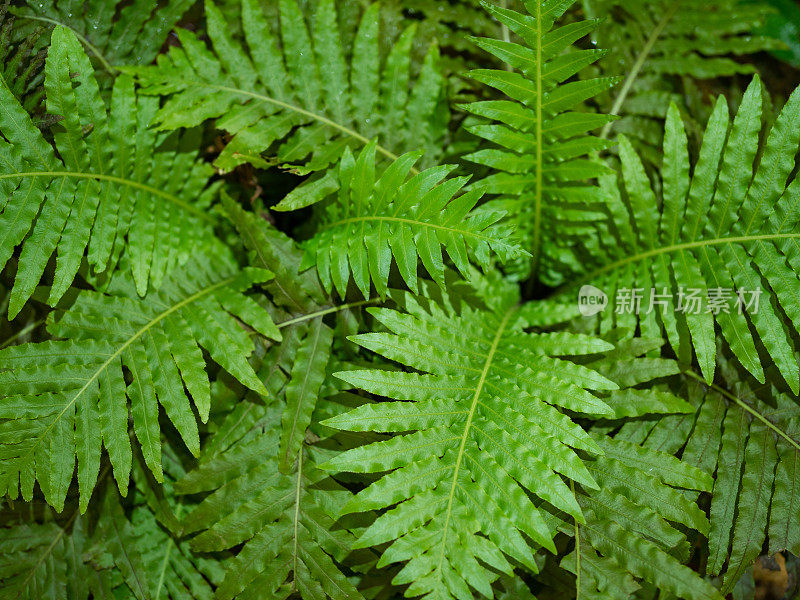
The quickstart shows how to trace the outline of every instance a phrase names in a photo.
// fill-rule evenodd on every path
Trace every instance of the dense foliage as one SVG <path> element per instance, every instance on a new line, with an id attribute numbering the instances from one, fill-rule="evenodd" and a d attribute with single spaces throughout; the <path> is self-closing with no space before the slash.
<path id="1" fill-rule="evenodd" d="M 752 565 L 766 554 L 791 564 L 800 553 L 800 338 L 800 94 L 796 71 L 778 59 L 795 60 L 785 4 L 748 0 L 385 0 L 61 1 L 4 2 L 0 16 L 0 598 L 23 600 L 173 599 L 438 600 L 483 598 L 635 600 L 757 598 Z"/>

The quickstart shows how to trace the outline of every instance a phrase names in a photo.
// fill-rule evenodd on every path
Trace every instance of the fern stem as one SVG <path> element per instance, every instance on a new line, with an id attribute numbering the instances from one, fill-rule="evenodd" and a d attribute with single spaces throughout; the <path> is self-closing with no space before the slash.
<path id="1" fill-rule="evenodd" d="M 370 299 L 368 300 L 352 302 L 320 310 L 285 321 L 276 324 L 277 328 L 282 328 L 329 314 L 342 311 L 350 308 L 354 308 L 378 302 L 378 299 Z"/>
<path id="2" fill-rule="evenodd" d="M 442 565 L 444 559 L 449 521 L 452 514 L 452 507 L 461 464 L 464 456 L 468 435 L 489 370 L 503 333 L 510 318 L 516 311 L 518 307 L 512 307 L 505 315 L 499 325 L 491 346 L 487 354 L 481 374 L 477 383 L 463 433 L 457 456 L 445 515 L 441 546 L 440 547 L 440 556 L 437 568 L 437 572 L 440 578 Z"/>
<path id="3" fill-rule="evenodd" d="M 573 517 L 574 524 L 575 540 L 576 564 L 576 600 L 580 600 L 581 582 L 581 553 L 579 531 L 579 526 L 577 518 Z M 570 488 L 574 497 L 575 491 L 574 481 L 570 479 Z"/>
<path id="4" fill-rule="evenodd" d="M 510 42 L 510 31 L 508 27 L 505 23 L 501 23 L 501 35 L 502 39 L 506 42 Z M 503 10 L 507 8 L 507 0 L 500 0 L 500 6 Z M 504 67 L 506 71 L 512 71 L 513 69 L 510 64 L 505 63 Z"/>
<path id="5" fill-rule="evenodd" d="M 303 448 L 302 445 L 298 453 L 298 460 L 297 475 L 295 493 L 294 529 L 293 550 L 293 569 L 292 592 L 296 591 L 297 570 L 298 552 L 298 540 L 299 520 L 300 500 L 303 460 Z"/>
<path id="6" fill-rule="evenodd" d="M 685 370 L 684 374 L 695 379 L 721 395 L 737 404 L 741 408 L 750 414 L 787 441 L 796 449 L 800 452 L 800 445 L 786 433 L 753 408 L 733 394 L 725 389 L 713 383 L 709 384 L 699 375 L 691 370 Z"/>
<path id="7" fill-rule="evenodd" d="M 14 12 L 15 16 L 19 18 L 44 22 L 52 24 L 56 26 L 62 26 L 72 31 L 85 47 L 91 51 L 99 61 L 103 67 L 110 75 L 115 76 L 118 71 L 92 43 L 78 31 L 66 24 L 47 17 Z"/>
<path id="8" fill-rule="evenodd" d="M 656 25 L 639 54 L 624 82 L 619 94 L 615 99 L 615 101 L 610 111 L 611 115 L 618 115 L 627 97 L 631 90 L 656 42 L 669 22 L 673 18 L 677 11 L 680 1 L 676 0 Z M 614 122 L 608 122 L 602 130 L 600 137 L 606 139 Z"/>
<path id="9" fill-rule="evenodd" d="M 11 336 L 1 343 L 0 344 L 0 350 L 8 346 L 21 337 L 45 323 L 47 319 L 42 319 L 30 324 L 15 334 Z"/>
<path id="10" fill-rule="evenodd" d="M 305 116 L 336 129 L 345 134 L 357 140 L 364 145 L 369 144 L 371 140 L 352 129 L 338 123 L 328 118 L 297 106 L 265 95 L 250 91 L 232 87 L 193 82 L 181 81 L 182 85 L 191 86 L 202 87 L 210 89 L 249 97 L 278 106 Z M 376 145 L 376 151 L 393 161 L 399 158 L 396 154 L 380 145 Z M 419 170 L 413 167 L 409 171 L 414 174 L 419 174 Z"/>
<path id="11" fill-rule="evenodd" d="M 161 592 L 164 582 L 170 554 L 174 545 L 174 539 L 170 536 L 164 555 L 162 562 L 157 585 L 153 599 L 155 600 L 159 600 Z M 182 506 L 179 504 L 175 513 L 176 518 L 180 518 L 180 514 Z"/>
<path id="12" fill-rule="evenodd" d="M 138 189 L 159 197 L 163 198 L 211 223 L 217 222 L 205 212 L 200 210 L 177 197 L 170 194 L 159 189 L 140 182 L 112 175 L 100 173 L 91 173 L 60 171 L 31 171 L 29 172 L 24 172 L 0 174 L 0 180 L 29 177 L 70 177 L 80 179 L 89 179 L 107 181 Z"/>
<path id="13" fill-rule="evenodd" d="M 536 129 L 535 133 L 536 147 L 536 189 L 534 201 L 533 238 L 531 253 L 531 279 L 536 280 L 539 262 L 541 239 L 541 222 L 543 174 L 543 132 L 542 115 L 543 111 L 542 102 L 542 40 L 543 34 L 541 21 L 542 17 L 542 0 L 536 0 L 536 14 L 535 18 L 537 30 L 536 43 Z"/>

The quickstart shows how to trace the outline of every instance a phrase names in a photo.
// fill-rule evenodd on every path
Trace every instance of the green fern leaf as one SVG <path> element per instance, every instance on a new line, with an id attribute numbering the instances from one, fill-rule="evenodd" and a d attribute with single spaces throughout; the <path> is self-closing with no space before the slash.
<path id="1" fill-rule="evenodd" d="M 571 44 L 590 33 L 597 25 L 597 21 L 585 21 L 554 28 L 555 22 L 573 3 L 559 0 L 538 0 L 526 3 L 530 16 L 487 4 L 487 11 L 522 39 L 525 45 L 493 39 L 475 39 L 480 47 L 509 64 L 513 71 L 480 69 L 470 72 L 470 77 L 500 91 L 509 99 L 480 101 L 465 105 L 464 109 L 489 121 L 469 128 L 471 132 L 494 145 L 465 156 L 466 160 L 491 168 L 494 172 L 474 186 L 500 197 L 490 205 L 509 214 L 532 255 L 530 271 L 548 284 L 557 284 L 576 267 L 565 234 L 550 226 L 561 221 L 565 210 L 580 211 L 597 196 L 595 188 L 581 183 L 608 172 L 602 164 L 588 160 L 585 155 L 606 148 L 608 143 L 586 134 L 610 121 L 609 116 L 575 111 L 581 104 L 614 84 L 615 78 L 590 79 L 563 83 L 605 53 L 599 50 L 570 50 Z"/>
<path id="2" fill-rule="evenodd" d="M 53 251 L 58 256 L 49 303 L 54 306 L 71 285 L 86 251 L 88 262 L 96 272 L 111 272 L 124 246 L 138 291 L 143 296 L 150 282 L 157 286 L 174 263 L 185 260 L 195 241 L 209 234 L 208 216 L 201 210 L 209 203 L 215 187 L 205 187 L 211 168 L 196 161 L 196 138 L 163 137 L 146 130 L 157 107 L 152 99 L 136 99 L 131 78 L 120 76 L 114 87 L 109 110 L 102 101 L 89 61 L 75 36 L 64 28 L 55 29 L 45 69 L 49 113 L 62 117 L 55 132 L 55 149 L 45 140 L 4 82 L 0 82 L 0 130 L 5 138 L 0 147 L 2 199 L 0 203 L 0 265 L 5 265 L 17 244 L 23 244 L 8 313 L 15 316 L 36 288 Z"/>
<path id="3" fill-rule="evenodd" d="M 30 523 L 20 522 L 8 524 L 0 529 L 0 600 L 39 600 L 45 598 L 60 600 L 69 597 L 76 600 L 87 600 L 92 586 L 91 568 L 85 564 L 82 554 L 88 550 L 90 544 L 86 522 L 79 517 L 60 524 L 53 521 L 42 523 Z"/>
<path id="4" fill-rule="evenodd" d="M 622 136 L 620 146 L 625 198 L 609 194 L 611 222 L 601 229 L 617 243 L 604 245 L 592 256 L 586 255 L 587 274 L 581 281 L 606 290 L 636 289 L 644 295 L 638 316 L 618 305 L 601 319 L 606 323 L 626 320 L 635 327 L 638 320 L 644 335 L 659 337 L 662 327 L 676 352 L 683 356 L 690 339 L 706 381 L 713 380 L 716 353 L 715 324 L 741 363 L 762 383 L 765 377 L 755 342 L 760 341 L 793 391 L 800 389 L 797 364 L 787 324 L 798 323 L 796 298 L 800 291 L 795 245 L 797 180 L 791 177 L 800 140 L 800 91 L 792 94 L 761 147 L 759 143 L 761 107 L 761 83 L 753 80 L 731 127 L 725 102 L 720 98 L 709 122 L 700 154 L 690 179 L 686 136 L 676 106 L 671 108 L 667 120 L 662 200 L 658 199 L 630 142 Z M 662 323 L 643 317 L 652 291 L 672 293 L 673 301 L 655 306 Z M 699 291 L 699 311 L 684 303 L 680 312 L 678 298 L 694 289 Z M 711 291 L 719 291 L 719 301 L 710 306 Z"/>
<path id="5" fill-rule="evenodd" d="M 153 0 L 137 0 L 127 4 L 119 0 L 112 0 L 83 6 L 68 0 L 27 0 L 28 9 L 16 9 L 16 14 L 23 19 L 30 19 L 39 24 L 43 23 L 64 27 L 72 31 L 85 47 L 109 73 L 115 74 L 115 66 L 130 64 L 148 64 L 154 59 L 170 31 L 192 4 L 192 0 L 171 0 L 167 2 L 157 2 Z"/>
<path id="6" fill-rule="evenodd" d="M 361 599 L 361 595 L 339 569 L 334 561 L 341 563 L 349 554 L 355 538 L 348 530 L 336 527 L 331 511 L 336 502 L 351 494 L 334 483 L 332 488 L 323 482 L 333 483 L 314 464 L 306 449 L 301 449 L 295 458 L 291 472 L 284 474 L 279 472 L 282 450 L 277 453 L 279 436 L 278 415 L 284 409 L 281 402 L 265 407 L 244 401 L 225 421 L 204 452 L 198 468 L 178 483 L 178 490 L 188 494 L 211 492 L 184 520 L 186 532 L 200 532 L 190 540 L 192 548 L 199 552 L 219 551 L 243 544 L 236 557 L 232 559 L 225 577 L 216 591 L 215 599 L 224 600 L 256 594 L 284 598 L 298 591 L 304 598 Z"/>
<path id="7" fill-rule="evenodd" d="M 246 360 L 254 344 L 233 318 L 237 317 L 267 337 L 280 340 L 280 334 L 267 313 L 241 292 L 270 277 L 269 272 L 255 269 L 240 271 L 223 255 L 216 257 L 197 256 L 165 282 L 159 291 L 137 301 L 132 282 L 120 280 L 105 293 L 81 292 L 70 309 L 49 321 L 48 332 L 59 340 L 16 346 L 0 351 L 3 404 L 0 416 L 0 452 L 3 457 L 0 490 L 14 498 L 20 492 L 30 500 L 36 479 L 49 503 L 61 511 L 77 457 L 81 510 L 85 511 L 99 472 L 101 444 L 106 447 L 120 491 L 126 493 L 131 463 L 131 449 L 128 437 L 128 396 L 135 433 L 147 464 L 159 482 L 162 478 L 160 430 L 157 411 L 160 403 L 192 454 L 200 452 L 197 425 L 184 385 L 192 398 L 201 420 L 208 420 L 210 393 L 201 348 L 205 348 L 211 358 L 249 388 L 266 395 L 267 391 Z M 122 367 L 128 370 L 132 379 L 126 384 Z"/>
<path id="8" fill-rule="evenodd" d="M 692 91 L 690 80 L 701 80 L 756 72 L 754 65 L 745 59 L 749 55 L 780 47 L 780 41 L 756 33 L 772 10 L 767 3 L 736 0 L 716 0 L 702 3 L 680 0 L 582 0 L 587 16 L 604 19 L 593 35 L 596 43 L 613 51 L 598 64 L 604 73 L 624 76 L 625 80 L 618 92 L 601 96 L 598 101 L 613 114 L 623 116 L 620 121 L 606 125 L 602 136 L 608 135 L 612 129 L 631 138 L 645 159 L 657 165 L 660 161 L 657 148 L 661 145 L 664 120 L 671 100 L 682 104 Z"/>
<path id="9" fill-rule="evenodd" d="M 379 50 L 379 5 L 371 5 L 364 13 L 351 47 L 345 47 L 340 37 L 334 0 L 321 1 L 307 22 L 295 0 L 280 0 L 280 43 L 255 0 L 242 0 L 240 9 L 246 48 L 230 38 L 224 17 L 211 0 L 206 1 L 206 16 L 213 54 L 192 32 L 177 30 L 183 47 L 170 49 L 156 67 L 135 69 L 147 92 L 170 96 L 154 119 L 162 130 L 191 126 L 215 117 L 217 126 L 234 136 L 215 162 L 223 171 L 247 161 L 264 166 L 260 155 L 274 145 L 278 164 L 294 164 L 303 173 L 323 170 L 338 160 L 346 146 L 359 146 L 374 138 L 381 140 L 377 150 L 386 157 L 396 158 L 395 152 L 418 148 L 429 151 L 428 161 L 437 159 L 446 124 L 440 98 L 444 82 L 437 69 L 438 50 L 433 44 L 410 91 L 409 53 L 415 33 L 414 25 L 407 27 L 383 62 Z"/>
<path id="10" fill-rule="evenodd" d="M 430 275 L 443 287 L 445 267 L 442 255 L 442 247 L 461 273 L 468 277 L 470 255 L 483 265 L 488 265 L 491 251 L 505 261 L 522 253 L 507 228 L 497 225 L 503 214 L 481 209 L 473 210 L 482 195 L 479 190 L 458 194 L 468 180 L 464 177 L 446 178 L 453 166 L 433 167 L 406 179 L 420 153 L 407 153 L 392 163 L 376 179 L 375 166 L 376 145 L 373 141 L 359 155 L 355 161 L 347 149 L 340 164 L 338 177 L 339 197 L 327 204 L 316 235 L 305 244 L 306 254 L 301 268 L 316 265 L 322 285 L 328 292 L 335 286 L 341 297 L 345 297 L 350 273 L 365 298 L 370 298 L 370 280 L 382 297 L 387 293 L 390 268 L 393 257 L 403 279 L 412 290 L 417 290 L 417 266 L 420 259 Z"/>
<path id="11" fill-rule="evenodd" d="M 597 486 L 575 450 L 595 454 L 601 451 L 595 442 L 560 410 L 565 409 L 592 416 L 611 414 L 611 409 L 590 391 L 615 389 L 617 385 L 594 371 L 556 356 L 599 352 L 611 347 L 605 341 L 559 333 L 526 334 L 529 324 L 516 306 L 514 289 L 496 287 L 491 311 L 464 308 L 460 315 L 450 314 L 435 304 L 406 298 L 404 313 L 384 308 L 367 310 L 392 333 L 369 333 L 350 338 L 361 346 L 422 373 L 379 370 L 344 371 L 335 375 L 351 385 L 398 401 L 366 405 L 322 423 L 346 431 L 412 432 L 348 451 L 331 459 L 325 468 L 353 473 L 391 472 L 354 497 L 342 510 L 347 513 L 398 505 L 378 518 L 359 540 L 359 546 L 366 547 L 391 542 L 378 567 L 400 561 L 407 562 L 392 583 L 410 585 L 406 594 L 440 598 L 463 597 L 471 587 L 490 597 L 494 571 L 512 574 L 506 556 L 536 572 L 537 568 L 529 541 L 555 551 L 548 522 L 524 490 L 583 521 L 580 506 L 558 473 L 592 488 Z"/>

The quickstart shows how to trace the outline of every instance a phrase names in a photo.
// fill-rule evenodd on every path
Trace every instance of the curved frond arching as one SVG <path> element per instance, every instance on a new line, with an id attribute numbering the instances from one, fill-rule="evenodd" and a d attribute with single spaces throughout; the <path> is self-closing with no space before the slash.
<path id="1" fill-rule="evenodd" d="M 66 29 L 56 28 L 46 64 L 47 111 L 61 118 L 54 128 L 55 148 L 51 146 L 13 96 L 6 82 L 0 82 L 0 180 L 0 265 L 6 265 L 17 244 L 23 244 L 8 313 L 15 316 L 39 283 L 53 252 L 58 257 L 49 302 L 54 306 L 71 285 L 85 254 L 89 264 L 96 272 L 112 271 L 124 247 L 138 291 L 143 296 L 150 284 L 158 285 L 171 266 L 186 259 L 193 245 L 211 231 L 205 209 L 215 188 L 206 186 L 212 169 L 197 159 L 196 138 L 163 137 L 146 128 L 157 107 L 153 99 L 136 97 L 130 77 L 120 77 L 115 84 L 108 109 L 102 99 L 89 61 L 75 36 Z"/>
<path id="2" fill-rule="evenodd" d="M 522 275 L 532 274 L 549 285 L 557 284 L 577 269 L 571 247 L 575 241 L 558 223 L 589 218 L 589 208 L 597 199 L 596 187 L 584 183 L 609 172 L 605 166 L 586 156 L 607 147 L 608 143 L 588 134 L 611 120 L 610 116 L 579 111 L 582 104 L 613 85 L 617 81 L 614 77 L 571 81 L 572 77 L 604 55 L 602 50 L 572 50 L 572 44 L 590 33 L 597 25 L 597 21 L 581 21 L 558 27 L 554 24 L 573 3 L 559 0 L 536 0 L 525 3 L 530 15 L 486 4 L 487 11 L 519 37 L 524 44 L 501 40 L 477 38 L 475 44 L 513 67 L 512 71 L 482 69 L 470 71 L 470 77 L 500 91 L 508 99 L 473 102 L 462 108 L 488 121 L 469 128 L 471 132 L 489 142 L 492 146 L 467 155 L 463 159 L 491 168 L 492 173 L 472 186 L 501 197 L 492 201 L 489 206 L 507 213 L 524 241 L 523 248 L 531 253 L 530 266 L 522 269 Z"/>
<path id="3" fill-rule="evenodd" d="M 11 497 L 31 498 L 36 480 L 49 503 L 60 511 L 71 481 L 77 456 L 81 509 L 85 511 L 99 472 L 102 445 L 108 453 L 120 491 L 126 493 L 131 465 L 131 448 L 128 436 L 128 398 L 135 433 L 146 462 L 158 481 L 162 480 L 160 427 L 157 419 L 160 404 L 193 454 L 199 453 L 198 427 L 185 387 L 202 421 L 207 420 L 210 406 L 210 389 L 201 347 L 206 350 L 214 361 L 245 385 L 259 393 L 268 393 L 246 360 L 254 346 L 236 318 L 268 337 L 280 340 L 280 333 L 265 310 L 241 292 L 271 276 L 270 272 L 253 268 L 241 271 L 224 255 L 197 256 L 163 283 L 160 290 L 138 300 L 132 282 L 119 280 L 105 293 L 82 291 L 69 309 L 49 321 L 48 330 L 55 340 L 10 347 L 0 351 L 0 381 L 2 386 L 0 412 L 0 489 Z"/>
<path id="4" fill-rule="evenodd" d="M 795 156 L 800 146 L 800 90 L 791 96 L 761 145 L 761 85 L 758 77 L 751 83 L 732 125 L 724 99 L 718 101 L 708 125 L 699 156 L 691 173 L 686 136 L 677 108 L 671 107 L 666 126 L 662 194 L 657 196 L 634 149 L 624 136 L 619 142 L 624 198 L 607 185 L 610 222 L 597 225 L 605 239 L 593 253 L 586 255 L 586 275 L 570 291 L 587 282 L 611 295 L 635 289 L 641 305 L 637 315 L 629 299 L 601 313 L 601 328 L 615 322 L 620 326 L 640 327 L 644 336 L 660 336 L 663 329 L 678 355 L 687 359 L 692 347 L 707 381 L 713 381 L 716 351 L 715 332 L 717 327 L 737 358 L 761 383 L 765 380 L 758 346 L 762 346 L 794 392 L 799 391 L 798 368 L 789 326 L 798 326 L 797 299 L 800 289 L 797 247 L 800 237 L 796 231 L 798 179 L 793 178 Z M 659 294 L 658 302 L 650 303 L 652 291 Z"/>
<path id="5" fill-rule="evenodd" d="M 146 92 L 169 96 L 154 119 L 162 130 L 193 126 L 213 117 L 218 127 L 233 136 L 215 163 L 224 171 L 247 161 L 264 166 L 262 154 L 274 145 L 277 164 L 294 165 L 297 170 L 305 173 L 323 170 L 337 161 L 346 147 L 359 147 L 377 137 L 379 154 L 394 159 L 399 152 L 420 149 L 428 151 L 427 161 L 436 161 L 447 124 L 446 111 L 441 102 L 444 82 L 437 68 L 438 50 L 433 44 L 411 89 L 410 50 L 416 32 L 413 24 L 406 29 L 384 59 L 380 55 L 379 5 L 373 4 L 363 13 L 352 47 L 345 47 L 339 33 L 335 1 L 322 0 L 307 20 L 294 0 L 279 0 L 279 31 L 274 32 L 256 0 L 242 0 L 240 9 L 245 42 L 244 46 L 230 38 L 224 17 L 211 0 L 206 1 L 206 17 L 212 50 L 189 31 L 178 29 L 181 48 L 174 47 L 154 66 L 135 70 Z"/>

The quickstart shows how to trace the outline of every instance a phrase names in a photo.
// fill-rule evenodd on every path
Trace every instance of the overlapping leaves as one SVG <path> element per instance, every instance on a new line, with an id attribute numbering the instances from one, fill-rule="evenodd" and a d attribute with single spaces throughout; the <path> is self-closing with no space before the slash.
<path id="1" fill-rule="evenodd" d="M 255 0 L 242 0 L 240 10 L 246 47 L 231 38 L 224 17 L 211 0 L 206 1 L 206 19 L 213 52 L 191 32 L 179 29 L 180 48 L 174 47 L 152 67 L 135 70 L 147 91 L 169 97 L 154 119 L 163 130 L 192 126 L 211 118 L 233 137 L 215 162 L 225 170 L 247 161 L 264 166 L 263 152 L 269 151 L 279 164 L 293 164 L 302 172 L 322 171 L 337 161 L 346 147 L 358 147 L 377 137 L 380 154 L 393 159 L 396 153 L 420 148 L 427 150 L 429 162 L 439 157 L 447 121 L 441 102 L 443 80 L 437 70 L 438 49 L 432 45 L 412 88 L 409 55 L 416 30 L 412 24 L 403 32 L 385 59 L 381 57 L 379 6 L 373 3 L 363 14 L 352 46 L 345 44 L 340 34 L 334 0 L 322 0 L 307 20 L 295 0 L 279 0 L 280 28 L 276 33 Z M 305 188 L 312 197 L 318 197 L 320 187 L 326 190 L 326 181 L 318 177 L 311 180 L 317 186 Z"/>
<path id="2" fill-rule="evenodd" d="M 504 214 L 489 210 L 473 210 L 483 194 L 479 191 L 459 193 L 467 182 L 466 177 L 446 178 L 455 166 L 432 167 L 408 177 L 420 155 L 416 153 L 405 154 L 385 168 L 380 176 L 376 178 L 375 143 L 370 143 L 355 160 L 347 150 L 339 167 L 338 197 L 327 204 L 316 235 L 305 244 L 306 256 L 302 266 L 316 265 L 322 285 L 329 292 L 334 286 L 344 298 L 351 274 L 363 296 L 370 297 L 370 281 L 382 297 L 387 293 L 392 256 L 403 279 L 411 290 L 417 290 L 417 266 L 420 259 L 430 276 L 443 286 L 445 265 L 442 253 L 443 248 L 461 273 L 468 277 L 471 256 L 487 267 L 493 252 L 504 261 L 522 254 L 509 228 L 497 224 Z"/>
<path id="3" fill-rule="evenodd" d="M 677 109 L 673 106 L 668 116 L 665 139 L 662 193 L 657 197 L 635 151 L 624 137 L 619 141 L 624 196 L 620 196 L 612 182 L 608 182 L 610 221 L 597 227 L 603 233 L 594 253 L 586 255 L 588 271 L 583 281 L 615 295 L 620 289 L 628 300 L 601 314 L 601 328 L 613 322 L 624 327 L 639 326 L 646 337 L 664 332 L 679 356 L 689 360 L 692 346 L 706 380 L 713 381 L 716 351 L 716 326 L 738 359 L 761 383 L 765 380 L 759 350 L 762 346 L 795 393 L 800 385 L 791 329 L 800 323 L 796 299 L 800 291 L 797 258 L 797 196 L 800 183 L 794 176 L 795 155 L 800 144 L 800 91 L 791 96 L 761 145 L 761 85 L 757 77 L 750 86 L 731 126 L 726 101 L 720 99 L 708 124 L 699 156 L 691 174 L 686 137 Z M 638 312 L 630 307 L 634 292 L 638 295 Z"/>
<path id="4" fill-rule="evenodd" d="M 0 353 L 0 380 L 2 387 L 0 431 L 0 490 L 12 497 L 31 498 L 36 480 L 49 503 L 60 510 L 73 477 L 76 455 L 81 506 L 85 511 L 100 469 L 101 445 L 107 450 L 120 491 L 126 493 L 132 456 L 128 432 L 129 398 L 134 431 L 147 464 L 159 482 L 162 478 L 159 404 L 194 455 L 199 452 L 198 429 L 189 394 L 202 421 L 207 419 L 210 406 L 210 390 L 202 347 L 212 359 L 250 389 L 266 394 L 266 390 L 245 358 L 253 351 L 253 342 L 237 322 L 237 318 L 268 337 L 281 338 L 267 312 L 242 293 L 254 284 L 269 279 L 270 272 L 257 269 L 240 270 L 223 254 L 196 257 L 144 299 L 138 299 L 130 281 L 118 280 L 106 293 L 82 291 L 65 313 L 56 312 L 48 324 L 48 331 L 56 340 L 10 347 Z"/>
<path id="5" fill-rule="evenodd" d="M 592 438 L 565 414 L 564 409 L 589 416 L 608 415 L 613 410 L 591 391 L 615 389 L 617 385 L 592 370 L 560 357 L 604 351 L 611 346 L 602 340 L 566 333 L 526 333 L 526 328 L 557 320 L 558 309 L 517 307 L 515 291 L 501 286 L 492 289 L 491 311 L 464 307 L 461 314 L 451 314 L 436 304 L 407 297 L 404 312 L 381 308 L 367 309 L 390 332 L 361 334 L 350 339 L 362 346 L 413 370 L 346 370 L 335 375 L 349 384 L 394 401 L 369 404 L 323 422 L 329 426 L 351 431 L 408 432 L 342 453 L 327 463 L 326 468 L 354 473 L 390 472 L 365 489 L 344 507 L 344 513 L 395 507 L 381 515 L 358 540 L 361 548 L 389 543 L 378 565 L 404 563 L 393 584 L 410 584 L 407 594 L 440 598 L 465 597 L 472 588 L 488 597 L 498 573 L 512 574 L 511 560 L 537 572 L 532 548 L 544 547 L 554 551 L 553 534 L 542 511 L 532 502 L 529 493 L 583 522 L 583 515 L 573 493 L 559 474 L 593 489 L 597 485 L 576 451 L 597 454 L 600 450 Z"/>
<path id="6" fill-rule="evenodd" d="M 149 282 L 157 286 L 171 266 L 185 259 L 195 242 L 211 229 L 203 209 L 209 203 L 214 187 L 206 187 L 211 167 L 198 161 L 195 136 L 159 136 L 147 127 L 158 106 L 153 99 L 135 97 L 132 79 L 122 76 L 116 81 L 108 108 L 102 99 L 89 60 L 76 37 L 65 28 L 56 28 L 48 55 L 45 82 L 48 112 L 61 118 L 54 130 L 55 148 L 47 141 L 12 94 L 8 84 L 0 82 L 0 194 L 0 265 L 6 265 L 18 244 L 22 244 L 8 314 L 15 316 L 37 286 L 53 253 L 58 257 L 48 302 L 55 304 L 70 287 L 86 253 L 88 263 L 97 273 L 112 271 L 124 248 L 140 296 L 146 292 Z"/>

